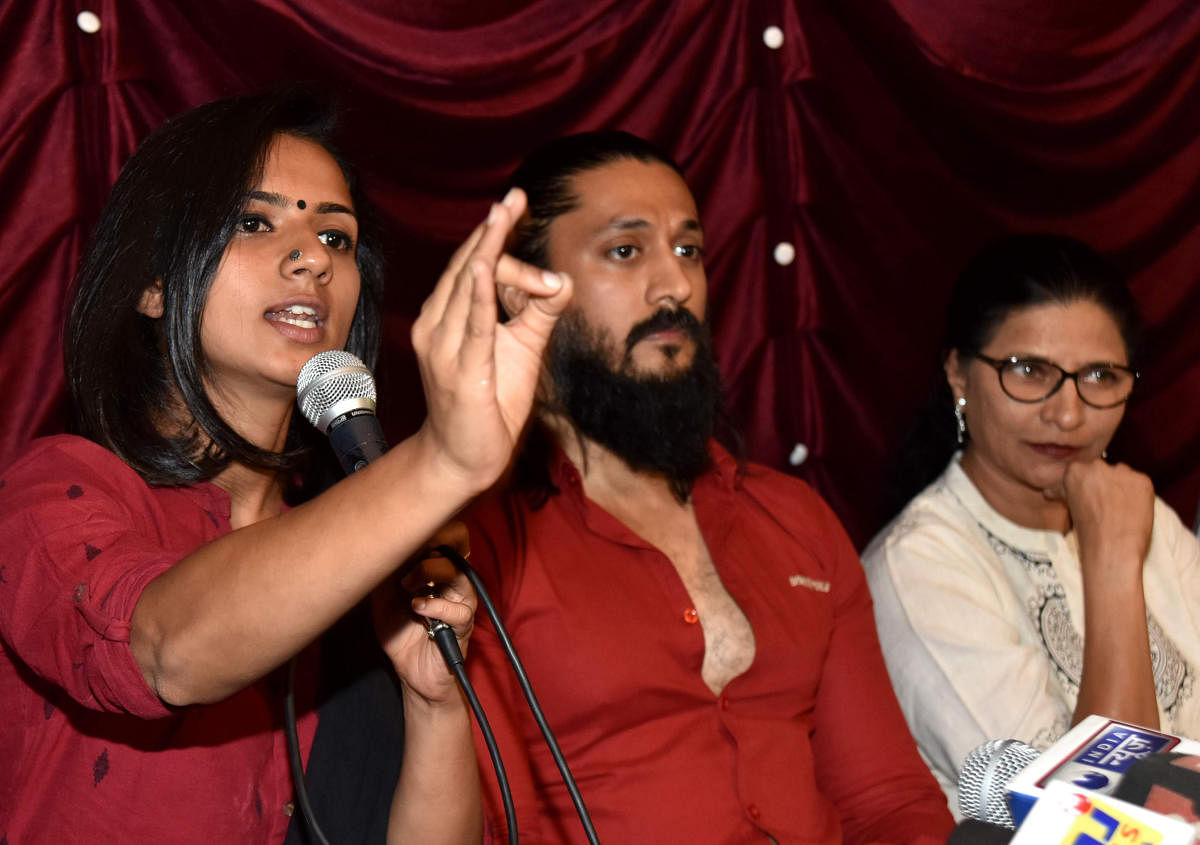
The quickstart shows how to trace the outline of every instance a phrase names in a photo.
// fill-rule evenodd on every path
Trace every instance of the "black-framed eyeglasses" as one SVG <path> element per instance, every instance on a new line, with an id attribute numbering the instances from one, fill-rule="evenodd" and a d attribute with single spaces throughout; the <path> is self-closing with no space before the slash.
<path id="1" fill-rule="evenodd" d="M 1067 379 L 1074 380 L 1079 398 L 1087 405 L 1100 409 L 1112 408 L 1127 401 L 1139 376 L 1137 372 L 1126 366 L 1108 363 L 1092 363 L 1070 373 L 1054 363 L 1038 358 L 1022 358 L 1014 356 L 998 360 L 976 353 L 974 357 L 988 364 L 996 370 L 1002 389 L 1007 396 L 1019 402 L 1034 403 L 1047 399 L 1060 389 Z"/>

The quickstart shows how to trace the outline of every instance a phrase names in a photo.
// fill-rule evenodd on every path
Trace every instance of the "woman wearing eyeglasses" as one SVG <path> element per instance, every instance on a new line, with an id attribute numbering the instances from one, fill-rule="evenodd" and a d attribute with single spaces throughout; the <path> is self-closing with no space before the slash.
<path id="1" fill-rule="evenodd" d="M 945 387 L 937 424 L 924 432 L 942 440 L 930 476 L 940 473 L 864 551 L 882 645 L 897 693 L 919 746 L 956 810 L 955 785 L 964 755 L 987 739 L 1015 738 L 1045 749 L 1081 718 L 1094 713 L 1186 735 L 1200 736 L 1200 545 L 1167 505 L 1155 497 L 1149 478 L 1127 466 L 1106 462 L 1106 452 L 1138 377 L 1130 362 L 1137 319 L 1133 301 L 1120 277 L 1087 245 L 1059 236 L 1022 234 L 991 245 L 970 262 L 952 293 L 944 349 Z"/>

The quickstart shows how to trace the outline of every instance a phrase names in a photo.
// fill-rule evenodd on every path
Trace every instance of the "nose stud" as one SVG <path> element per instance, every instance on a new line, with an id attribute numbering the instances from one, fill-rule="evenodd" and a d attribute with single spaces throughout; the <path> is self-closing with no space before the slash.
<path id="1" fill-rule="evenodd" d="M 288 256 L 290 260 L 294 261 L 298 261 L 302 256 L 302 251 L 299 249 L 295 249 L 290 252 Z"/>

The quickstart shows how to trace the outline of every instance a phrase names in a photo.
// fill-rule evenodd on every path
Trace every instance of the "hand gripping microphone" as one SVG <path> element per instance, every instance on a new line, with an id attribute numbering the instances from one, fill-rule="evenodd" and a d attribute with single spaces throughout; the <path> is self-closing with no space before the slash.
<path id="1" fill-rule="evenodd" d="M 328 435 L 339 461 L 348 476 L 387 452 L 387 445 L 375 416 L 376 392 L 372 374 L 357 357 L 345 351 L 326 351 L 313 356 L 302 368 L 297 381 L 297 403 L 301 412 L 314 427 Z M 482 584 L 463 559 L 451 547 L 439 547 L 438 551 L 467 574 L 501 636 L 501 642 L 517 670 L 518 678 L 578 812 L 589 843 L 599 842 L 593 824 L 556 740 L 539 707 L 523 668 Z M 499 752 L 483 711 L 463 669 L 463 657 L 452 628 L 440 620 L 427 619 L 428 635 L 437 645 L 450 670 L 458 679 L 478 721 L 502 787 L 509 843 L 518 842 L 515 812 Z M 293 778 L 299 786 L 304 785 L 297 742 L 293 744 Z M 306 798 L 300 798 L 301 808 L 315 829 Z"/>
<path id="2" fill-rule="evenodd" d="M 377 394 L 372 374 L 362 361 L 348 351 L 328 350 L 315 355 L 302 367 L 297 380 L 297 404 L 304 417 L 321 432 L 326 434 L 345 473 L 350 476 L 387 452 L 387 444 L 375 413 Z M 448 664 L 462 664 L 463 658 L 452 628 L 441 620 L 426 619 L 429 637 L 435 640 Z"/>

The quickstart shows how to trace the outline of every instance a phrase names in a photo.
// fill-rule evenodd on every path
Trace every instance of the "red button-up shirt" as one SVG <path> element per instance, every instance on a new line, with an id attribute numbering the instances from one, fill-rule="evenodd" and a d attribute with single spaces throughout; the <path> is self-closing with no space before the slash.
<path id="1" fill-rule="evenodd" d="M 274 676 L 216 704 L 169 709 L 145 683 L 129 648 L 130 618 L 139 595 L 151 580 L 194 549 L 230 531 L 228 495 L 210 483 L 184 488 L 152 488 L 112 453 L 82 438 L 62 436 L 35 441 L 21 460 L 0 473 L 0 721 L 0 840 L 13 845 L 37 842 L 207 843 L 282 843 L 293 796 L 282 730 L 282 689 Z M 317 720 L 310 706 L 316 662 L 309 660 L 297 692 L 301 748 L 307 758 Z"/>
<path id="2" fill-rule="evenodd" d="M 877 641 L 869 595 L 858 557 L 835 516 L 807 484 L 755 465 L 741 478 L 730 455 L 714 446 L 715 468 L 696 483 L 693 495 L 696 516 L 720 579 L 752 624 L 756 648 L 753 664 L 715 696 L 700 678 L 705 644 L 687 592 L 669 560 L 585 496 L 577 469 L 557 452 L 550 475 L 561 492 L 535 511 L 519 493 L 485 500 L 468 513 L 473 563 L 490 588 L 604 842 L 638 843 L 787 843 L 944 842 L 953 824 L 938 786 L 922 763 L 893 694 Z M 522 842 L 585 841 L 573 807 L 491 629 L 481 613 L 467 664 L 498 738 L 514 790 Z M 479 746 L 489 830 L 497 840 L 504 837 L 503 810 L 483 745 Z"/>

